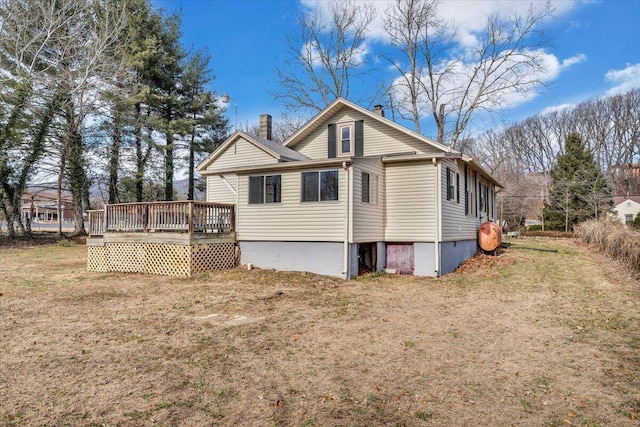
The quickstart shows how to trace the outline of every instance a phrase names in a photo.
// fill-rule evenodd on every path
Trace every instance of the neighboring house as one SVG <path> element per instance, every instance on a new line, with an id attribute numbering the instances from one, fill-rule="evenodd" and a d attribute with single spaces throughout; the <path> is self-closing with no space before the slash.
<path id="1" fill-rule="evenodd" d="M 61 198 L 61 205 L 59 210 L 56 191 L 31 191 L 25 193 L 22 197 L 21 217 L 24 222 L 29 218 L 34 222 L 43 222 L 45 223 L 58 222 L 58 214 L 60 211 L 62 221 L 70 221 L 74 219 L 74 205 L 73 200 L 70 194 L 63 194 Z"/>
<path id="2" fill-rule="evenodd" d="M 293 271 L 305 271 L 348 278 L 370 271 L 404 272 L 422 276 L 440 276 L 450 272 L 477 251 L 477 234 L 480 223 L 496 219 L 495 196 L 498 183 L 472 159 L 386 119 L 380 105 L 372 112 L 343 99 L 337 99 L 297 131 L 282 145 L 270 140 L 271 116 L 261 116 L 260 139 L 241 132 L 235 133 L 198 166 L 198 171 L 207 178 L 207 202 L 232 203 L 236 206 L 236 229 L 242 264 L 252 264 L 257 267 Z"/>
<path id="3" fill-rule="evenodd" d="M 636 216 L 640 214 L 640 196 L 615 196 L 614 199 L 614 205 L 612 209 L 614 213 L 613 215 L 619 219 L 624 225 L 632 224 Z"/>

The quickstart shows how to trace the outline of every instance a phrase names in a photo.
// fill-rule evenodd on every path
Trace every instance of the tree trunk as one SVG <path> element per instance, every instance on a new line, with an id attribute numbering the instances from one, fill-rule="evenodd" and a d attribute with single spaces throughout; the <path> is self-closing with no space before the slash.
<path id="1" fill-rule="evenodd" d="M 194 193 L 195 179 L 194 175 L 195 161 L 195 140 L 196 126 L 195 124 L 196 116 L 195 113 L 193 118 L 194 124 L 193 123 L 189 150 L 189 154 L 188 177 L 188 191 L 187 200 L 194 200 Z"/>
<path id="2" fill-rule="evenodd" d="M 144 180 L 145 158 L 143 144 L 142 127 L 140 123 L 141 117 L 141 104 L 137 103 L 135 106 L 136 113 L 135 138 L 136 162 L 135 184 L 136 202 L 143 202 L 143 184 Z"/>
<path id="3" fill-rule="evenodd" d="M 114 106 L 114 126 L 112 139 L 112 143 L 110 148 L 109 159 L 109 203 L 113 204 L 118 202 L 118 189 L 117 187 L 118 183 L 119 161 L 120 148 L 121 144 L 121 115 L 118 107 Z"/>
<path id="4" fill-rule="evenodd" d="M 437 142 L 444 145 L 445 144 L 444 140 L 445 114 L 445 104 L 441 104 L 439 108 L 439 112 L 436 122 L 437 120 L 437 127 L 438 133 L 437 138 Z"/>
<path id="5" fill-rule="evenodd" d="M 62 235 L 62 225 L 61 218 L 62 212 L 61 208 L 62 200 L 62 188 L 65 170 L 66 168 L 67 153 L 68 143 L 65 138 L 62 148 L 60 158 L 60 162 L 57 181 L 56 186 L 56 192 L 58 224 L 58 235 L 61 239 Z"/>
<path id="6" fill-rule="evenodd" d="M 173 200 L 173 183 L 174 161 L 173 155 L 174 153 L 174 140 L 171 131 L 168 131 L 166 136 L 165 157 L 165 195 L 164 197 L 167 202 Z"/>

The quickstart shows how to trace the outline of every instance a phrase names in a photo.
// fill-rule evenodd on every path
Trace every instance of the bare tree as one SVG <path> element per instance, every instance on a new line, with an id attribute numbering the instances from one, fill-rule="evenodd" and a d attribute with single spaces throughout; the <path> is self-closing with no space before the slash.
<path id="1" fill-rule="evenodd" d="M 397 96 L 397 111 L 402 119 L 409 119 L 413 121 L 416 132 L 421 133 L 420 119 L 424 114 L 427 107 L 423 101 L 421 80 L 434 65 L 432 60 L 442 56 L 444 51 L 450 44 L 444 23 L 437 15 L 437 0 L 395 0 L 392 6 L 387 9 L 384 21 L 385 30 L 388 34 L 391 45 L 401 57 L 383 55 L 398 72 L 400 77 L 391 89 Z M 429 50 L 425 55 L 424 48 Z"/>
<path id="2" fill-rule="evenodd" d="M 15 225 L 24 230 L 20 215 L 21 199 L 29 180 L 37 171 L 38 162 L 46 153 L 49 130 L 60 103 L 60 94 L 55 88 L 51 58 L 51 47 L 63 33 L 69 17 L 75 12 L 72 2 L 64 2 L 4 0 L 0 2 L 0 64 L 3 70 L 0 80 L 0 207 L 8 223 L 8 236 L 13 237 L 16 233 Z M 27 235 L 30 230 L 27 224 Z M 58 9 L 62 13 L 54 13 Z"/>
<path id="3" fill-rule="evenodd" d="M 272 131 L 272 140 L 281 144 L 286 140 L 297 130 L 307 122 L 302 117 L 294 115 L 288 112 L 284 112 L 273 120 Z M 250 124 L 248 122 L 240 126 L 240 129 L 247 133 L 248 135 L 259 138 L 260 134 L 260 126 L 258 123 Z"/>
<path id="4" fill-rule="evenodd" d="M 409 62 L 398 66 L 404 87 L 409 89 L 409 100 L 417 105 L 404 108 L 413 114 L 414 124 L 422 117 L 420 103 L 427 106 L 436 124 L 439 142 L 445 144 L 445 138 L 449 139 L 449 146 L 454 148 L 473 117 L 480 111 L 493 113 L 508 105 L 513 96 L 527 93 L 542 85 L 541 74 L 544 70 L 544 39 L 538 29 L 539 23 L 554 11 L 549 2 L 539 10 L 531 6 L 526 16 L 513 15 L 506 20 L 494 15 L 488 18 L 484 30 L 477 38 L 477 43 L 470 49 L 449 49 L 456 36 L 455 29 L 440 24 L 435 15 L 437 3 L 432 0 L 397 0 L 390 13 L 396 22 L 387 24 L 386 28 L 396 47 L 403 46 L 405 56 Z M 415 27 L 416 22 L 421 25 L 411 31 L 403 30 Z"/>
<path id="5" fill-rule="evenodd" d="M 86 159 L 86 142 L 84 136 L 84 126 L 87 116 L 98 111 L 105 88 L 115 87 L 126 73 L 123 63 L 119 61 L 120 41 L 120 33 L 124 28 L 126 17 L 124 8 L 116 3 L 72 0 L 63 0 L 74 4 L 73 14 L 68 17 L 67 23 L 55 45 L 50 47 L 51 59 L 55 75 L 59 82 L 57 86 L 62 96 L 62 105 L 60 116 L 62 133 L 59 134 L 58 210 L 61 218 L 61 191 L 65 177 L 74 200 L 74 214 L 75 234 L 85 234 L 83 213 L 89 208 L 89 181 L 87 171 L 89 164 Z M 55 8 L 52 13 L 61 13 Z M 59 223 L 59 233 L 61 234 L 61 223 Z"/>
<path id="6" fill-rule="evenodd" d="M 285 66 L 276 70 L 281 89 L 274 96 L 281 101 L 290 112 L 318 112 L 338 97 L 349 98 L 356 96 L 373 98 L 363 87 L 357 96 L 351 81 L 360 79 L 369 72 L 368 68 L 362 66 L 367 52 L 366 36 L 370 25 L 375 16 L 375 10 L 371 5 L 358 3 L 354 0 L 341 1 L 330 0 L 328 7 L 328 16 L 324 16 L 322 8 L 318 7 L 310 11 L 304 11 L 299 20 L 299 34 L 289 37 L 288 42 L 289 57 L 285 62 Z M 363 99 L 352 99 L 357 103 Z"/>

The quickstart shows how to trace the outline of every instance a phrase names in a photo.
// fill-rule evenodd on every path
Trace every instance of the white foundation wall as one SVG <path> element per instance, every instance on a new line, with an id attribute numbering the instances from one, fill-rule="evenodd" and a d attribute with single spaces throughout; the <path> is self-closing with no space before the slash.
<path id="1" fill-rule="evenodd" d="M 344 242 L 293 242 L 271 241 L 240 241 L 240 263 L 244 265 L 251 264 L 256 267 L 266 269 L 273 269 L 281 271 L 302 271 L 344 278 L 349 278 L 344 270 Z M 353 263 L 350 258 L 347 263 Z"/>

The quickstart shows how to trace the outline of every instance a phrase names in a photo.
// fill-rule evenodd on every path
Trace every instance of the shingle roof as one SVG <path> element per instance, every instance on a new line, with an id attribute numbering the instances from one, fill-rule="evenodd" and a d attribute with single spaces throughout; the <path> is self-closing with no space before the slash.
<path id="1" fill-rule="evenodd" d="M 614 196 L 613 199 L 614 206 L 616 206 L 626 201 L 627 200 L 631 200 L 637 203 L 640 203 L 640 195 L 631 195 L 629 196 Z"/>
<path id="2" fill-rule="evenodd" d="M 265 139 L 259 138 L 252 138 L 257 142 L 264 146 L 268 149 L 284 158 L 291 160 L 298 160 L 302 161 L 307 160 L 311 160 L 308 157 L 294 150 L 284 146 L 277 142 Z"/>

